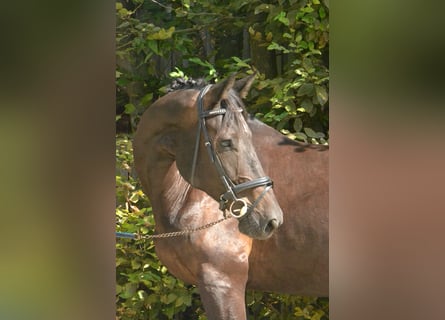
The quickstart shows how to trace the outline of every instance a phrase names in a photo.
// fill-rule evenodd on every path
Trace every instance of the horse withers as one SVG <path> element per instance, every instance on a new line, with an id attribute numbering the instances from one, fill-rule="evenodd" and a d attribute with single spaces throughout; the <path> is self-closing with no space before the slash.
<path id="1" fill-rule="evenodd" d="M 235 216 L 204 230 L 175 238 L 155 239 L 157 255 L 170 272 L 187 283 L 197 285 L 209 319 L 246 319 L 244 297 L 246 288 L 276 292 L 326 296 L 328 279 L 327 266 L 327 153 L 320 148 L 293 142 L 271 128 L 247 116 L 241 100 L 247 93 L 253 80 L 253 76 L 237 81 L 232 77 L 216 85 L 185 88 L 171 92 L 153 104 L 143 115 L 134 139 L 135 166 L 143 187 L 152 203 L 157 233 L 195 229 L 227 216 Z M 283 210 L 279 206 L 272 187 L 272 181 L 279 202 Z M 265 175 L 263 166 L 270 177 Z"/>

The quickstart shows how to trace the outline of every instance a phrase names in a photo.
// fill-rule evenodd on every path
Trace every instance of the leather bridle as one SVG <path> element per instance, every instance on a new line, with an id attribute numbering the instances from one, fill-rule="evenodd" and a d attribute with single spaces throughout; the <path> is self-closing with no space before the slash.
<path id="1" fill-rule="evenodd" d="M 203 133 L 204 143 L 211 161 L 214 165 L 225 188 L 226 192 L 220 195 L 220 210 L 224 211 L 227 207 L 227 204 L 231 201 L 229 211 L 232 216 L 239 219 L 245 215 L 251 213 L 265 195 L 273 186 L 273 181 L 267 176 L 258 178 L 238 184 L 235 184 L 226 173 L 220 159 L 215 151 L 209 136 L 205 121 L 207 118 L 226 114 L 226 109 L 222 108 L 206 111 L 204 111 L 203 98 L 212 85 L 208 85 L 200 91 L 197 99 L 198 119 L 198 126 L 191 175 L 191 185 L 194 186 L 194 179 L 199 149 L 201 132 Z M 238 194 L 245 190 L 264 186 L 264 190 L 251 205 L 247 204 L 245 200 L 238 198 Z M 235 111 L 241 112 L 244 110 L 240 109 Z"/>

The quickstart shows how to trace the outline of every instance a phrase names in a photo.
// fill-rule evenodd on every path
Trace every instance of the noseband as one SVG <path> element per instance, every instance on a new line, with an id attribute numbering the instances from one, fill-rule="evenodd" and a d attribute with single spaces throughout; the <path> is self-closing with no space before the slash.
<path id="1" fill-rule="evenodd" d="M 196 140 L 192 167 L 191 180 L 192 187 L 194 184 L 194 179 L 199 148 L 201 132 L 202 131 L 204 139 L 204 143 L 211 161 L 214 165 L 226 190 L 226 192 L 220 195 L 220 210 L 225 210 L 230 200 L 231 202 L 229 211 L 234 218 L 240 218 L 247 214 L 251 213 L 265 195 L 273 186 L 272 180 L 267 176 L 258 178 L 245 182 L 239 184 L 235 184 L 226 173 L 219 158 L 214 149 L 208 133 L 205 121 L 206 118 L 226 114 L 226 108 L 221 108 L 214 110 L 204 111 L 203 98 L 212 85 L 208 85 L 200 91 L 197 99 L 198 117 L 198 128 Z M 252 204 L 248 205 L 245 200 L 238 198 L 239 193 L 246 190 L 256 188 L 264 185 L 264 190 Z"/>

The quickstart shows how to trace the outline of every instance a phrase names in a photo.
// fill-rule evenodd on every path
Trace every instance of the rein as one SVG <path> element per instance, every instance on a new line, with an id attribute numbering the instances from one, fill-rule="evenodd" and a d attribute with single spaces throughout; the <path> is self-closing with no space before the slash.
<path id="1" fill-rule="evenodd" d="M 200 91 L 197 99 L 198 117 L 198 126 L 191 175 L 191 184 L 193 187 L 199 149 L 201 133 L 202 132 L 204 139 L 204 145 L 206 148 L 210 159 L 214 165 L 226 190 L 226 192 L 220 195 L 220 210 L 225 211 L 228 201 L 232 201 L 229 211 L 232 216 L 239 219 L 245 215 L 251 213 L 265 195 L 273 186 L 272 180 L 267 176 L 258 178 L 238 184 L 235 184 L 226 173 L 220 159 L 214 149 L 208 133 L 205 121 L 206 118 L 220 115 L 224 115 L 227 111 L 225 108 L 221 108 L 214 110 L 204 111 L 204 107 L 203 98 L 212 85 L 208 85 Z M 264 185 L 265 188 L 258 198 L 250 205 L 247 204 L 245 200 L 238 198 L 239 193 L 248 189 L 256 188 Z M 244 110 L 240 109 L 235 111 L 241 112 Z"/>

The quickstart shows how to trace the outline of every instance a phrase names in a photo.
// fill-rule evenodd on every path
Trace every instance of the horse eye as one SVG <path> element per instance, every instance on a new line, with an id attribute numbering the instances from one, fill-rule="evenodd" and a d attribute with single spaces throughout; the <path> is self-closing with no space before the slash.
<path id="1" fill-rule="evenodd" d="M 232 146 L 232 140 L 228 139 L 230 140 L 221 140 L 220 142 L 220 146 L 224 148 L 231 148 Z"/>

